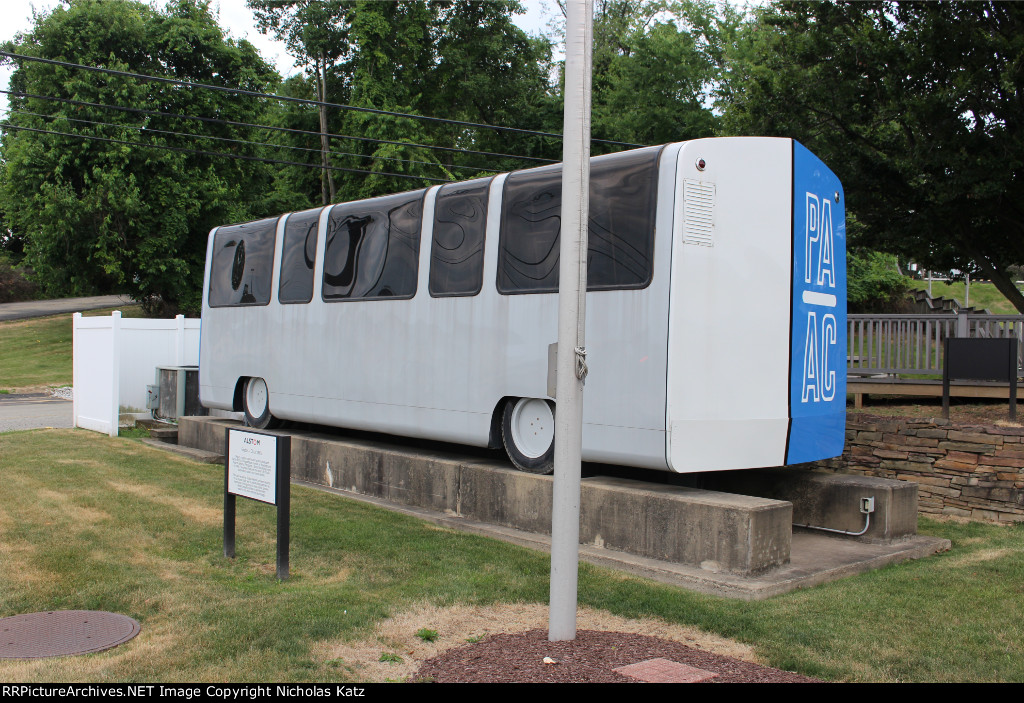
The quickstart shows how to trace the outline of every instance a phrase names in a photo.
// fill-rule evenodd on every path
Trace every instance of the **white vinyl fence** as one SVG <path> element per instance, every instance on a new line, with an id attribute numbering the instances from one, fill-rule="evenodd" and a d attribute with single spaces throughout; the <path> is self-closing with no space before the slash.
<path id="1" fill-rule="evenodd" d="M 118 310 L 109 317 L 83 317 L 80 312 L 73 315 L 73 404 L 74 426 L 106 433 L 112 436 L 117 436 L 119 416 L 123 412 L 142 412 L 147 406 L 147 385 L 154 384 L 156 366 L 198 366 L 200 319 L 185 319 L 181 314 L 172 320 L 123 318 Z"/>

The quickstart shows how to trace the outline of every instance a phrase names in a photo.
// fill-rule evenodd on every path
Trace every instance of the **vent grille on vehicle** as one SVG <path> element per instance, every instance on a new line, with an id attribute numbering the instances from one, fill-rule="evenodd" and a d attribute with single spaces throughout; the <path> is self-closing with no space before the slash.
<path id="1" fill-rule="evenodd" d="M 713 212 L 715 192 L 715 184 L 687 179 L 684 182 L 684 224 L 683 241 L 687 244 L 706 246 L 713 246 Z"/>

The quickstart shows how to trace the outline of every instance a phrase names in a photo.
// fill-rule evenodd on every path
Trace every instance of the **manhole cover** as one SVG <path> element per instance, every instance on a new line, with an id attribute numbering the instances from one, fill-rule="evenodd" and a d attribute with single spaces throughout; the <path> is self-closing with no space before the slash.
<path id="1" fill-rule="evenodd" d="M 0 659 L 29 659 L 82 654 L 100 651 L 119 645 L 131 639 L 140 632 L 141 625 L 132 618 L 114 613 L 98 611 L 53 611 L 19 615 L 0 619 Z"/>

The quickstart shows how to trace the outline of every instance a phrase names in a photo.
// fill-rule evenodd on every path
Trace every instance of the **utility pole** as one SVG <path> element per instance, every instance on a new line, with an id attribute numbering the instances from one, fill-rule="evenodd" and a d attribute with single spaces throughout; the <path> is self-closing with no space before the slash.
<path id="1" fill-rule="evenodd" d="M 327 103 L 326 90 L 326 81 L 327 73 L 325 52 L 321 51 L 319 61 L 319 71 L 315 70 L 315 82 L 318 87 L 320 105 L 319 110 L 321 133 L 322 161 L 322 174 L 321 178 L 322 194 L 322 204 L 326 205 L 333 201 L 335 194 L 335 186 L 330 168 L 329 153 L 329 142 L 327 124 L 327 106 L 322 103 Z M 318 68 L 315 63 L 314 68 Z"/>
<path id="2" fill-rule="evenodd" d="M 583 391 L 586 374 L 585 331 L 589 197 L 593 0 L 566 0 L 566 48 L 559 284 L 558 342 L 556 360 L 556 401 L 549 626 L 549 641 L 572 640 L 576 638 L 576 616 L 578 597 L 579 528 Z"/>

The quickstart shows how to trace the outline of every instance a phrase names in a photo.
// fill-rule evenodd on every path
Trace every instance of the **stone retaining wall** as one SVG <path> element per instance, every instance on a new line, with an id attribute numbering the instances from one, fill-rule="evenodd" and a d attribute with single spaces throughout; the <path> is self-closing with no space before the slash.
<path id="1" fill-rule="evenodd" d="M 1005 522 L 1024 521 L 1024 427 L 961 426 L 942 419 L 911 419 L 849 414 L 846 428 L 846 443 L 842 457 L 814 463 L 815 467 L 918 483 L 918 512 Z"/>

